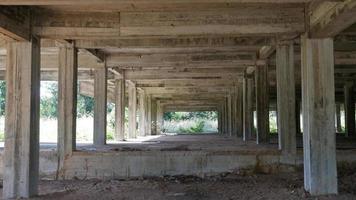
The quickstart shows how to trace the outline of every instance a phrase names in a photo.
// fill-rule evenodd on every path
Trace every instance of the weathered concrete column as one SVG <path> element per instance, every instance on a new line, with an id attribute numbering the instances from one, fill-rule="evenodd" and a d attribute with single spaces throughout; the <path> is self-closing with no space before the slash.
<path id="1" fill-rule="evenodd" d="M 13 198 L 28 197 L 38 194 L 39 158 L 39 126 L 40 94 L 40 40 L 36 38 L 32 38 L 30 42 L 14 42 L 8 44 L 7 49 L 6 88 L 7 86 L 6 99 L 5 140 L 3 171 L 3 199 Z"/>
<path id="2" fill-rule="evenodd" d="M 99 68 L 95 70 L 94 85 L 94 133 L 93 137 L 94 145 L 105 145 L 106 143 L 106 129 L 107 119 L 106 121 L 107 113 L 107 70 L 106 65 L 105 67 Z"/>
<path id="3" fill-rule="evenodd" d="M 281 149 L 283 154 L 289 154 L 296 155 L 296 130 L 295 101 L 295 97 L 294 58 L 294 49 L 293 45 L 277 45 L 276 52 L 276 67 L 277 89 L 277 120 L 279 144 L 279 149 Z"/>
<path id="4" fill-rule="evenodd" d="M 341 123 L 341 105 L 340 103 L 336 103 L 336 116 L 335 114 L 336 122 L 336 129 L 338 133 L 341 133 L 342 132 Z"/>
<path id="5" fill-rule="evenodd" d="M 236 120 L 237 114 L 236 110 L 237 104 L 237 99 L 236 92 L 237 90 L 235 86 L 233 89 L 233 92 L 231 94 L 231 135 L 236 137 L 237 135 L 237 118 Z"/>
<path id="6" fill-rule="evenodd" d="M 124 77 L 121 79 L 116 79 L 115 82 L 115 140 L 118 141 L 124 140 L 128 138 L 125 135 L 125 81 Z"/>
<path id="7" fill-rule="evenodd" d="M 227 134 L 230 136 L 232 136 L 232 131 L 233 133 L 232 126 L 232 98 L 231 93 L 229 96 L 228 94 L 227 101 L 227 126 L 228 124 L 227 128 L 228 132 Z"/>
<path id="8" fill-rule="evenodd" d="M 355 107 L 354 90 L 354 83 L 352 82 L 346 82 L 344 86 L 344 97 L 345 103 L 344 101 L 345 109 L 345 136 L 347 137 L 354 136 L 355 134 Z"/>
<path id="9" fill-rule="evenodd" d="M 153 98 L 151 98 L 151 129 L 152 135 L 156 135 L 158 134 L 157 131 L 157 100 Z"/>
<path id="10" fill-rule="evenodd" d="M 257 65 L 256 68 L 255 72 L 256 96 L 256 111 L 257 119 L 256 136 L 257 144 L 264 143 L 269 143 L 269 104 L 268 89 L 269 85 L 268 78 L 268 68 L 267 64 L 263 64 L 265 65 Z"/>
<path id="11" fill-rule="evenodd" d="M 222 134 L 223 133 L 222 128 L 222 107 L 221 104 L 218 108 L 217 115 L 218 113 L 218 134 Z"/>
<path id="12" fill-rule="evenodd" d="M 243 140 L 245 141 L 250 140 L 252 136 L 253 124 L 253 85 L 254 81 L 253 78 L 249 77 L 246 74 L 243 80 Z"/>
<path id="13" fill-rule="evenodd" d="M 162 133 L 163 129 L 164 122 L 163 119 L 163 115 L 164 113 L 163 108 L 160 102 L 161 101 L 157 101 L 157 119 L 156 117 L 157 121 L 156 119 L 157 123 L 155 124 L 157 124 L 157 128 L 156 133 L 158 135 Z"/>
<path id="14" fill-rule="evenodd" d="M 333 43 L 333 39 L 309 39 L 302 36 L 302 51 L 301 55 L 302 59 L 302 92 L 303 114 L 304 167 L 304 189 L 314 195 L 332 194 L 337 193 L 337 181 L 335 137 L 335 120 L 334 116 L 335 110 L 334 66 Z"/>
<path id="15" fill-rule="evenodd" d="M 140 116 L 139 125 L 139 136 L 145 136 L 146 134 L 146 103 L 145 105 L 146 96 L 143 90 L 142 89 L 139 93 L 139 118 Z"/>
<path id="16" fill-rule="evenodd" d="M 152 108 L 152 101 L 151 103 L 152 97 L 151 95 L 146 95 L 146 102 L 147 106 L 146 113 L 146 135 L 152 135 L 152 114 L 151 110 L 152 112 L 151 106 Z"/>
<path id="17" fill-rule="evenodd" d="M 57 178 L 62 175 L 62 171 L 64 164 L 65 158 L 71 156 L 73 150 L 75 150 L 76 142 L 76 117 L 77 113 L 76 109 L 77 105 L 77 85 L 78 57 L 78 53 L 76 48 L 74 44 L 63 44 L 59 50 L 59 59 L 58 94 L 58 137 L 57 148 L 59 159 L 57 174 Z"/>
<path id="18" fill-rule="evenodd" d="M 238 83 L 237 87 L 236 96 L 236 116 L 235 114 L 236 122 L 236 128 L 237 136 L 242 138 L 243 136 L 243 85 L 242 83 Z"/>
<path id="19" fill-rule="evenodd" d="M 221 117 L 220 115 L 221 121 L 221 134 L 224 134 L 225 132 L 225 124 L 224 109 L 224 101 L 221 102 L 220 110 L 221 108 L 220 113 Z"/>
<path id="20" fill-rule="evenodd" d="M 228 101 L 226 97 L 224 100 L 223 112 L 224 122 L 224 134 L 228 135 L 229 134 L 229 130 L 228 117 L 228 110 L 227 101 Z"/>
<path id="21" fill-rule="evenodd" d="M 128 133 L 129 131 L 128 137 L 131 138 L 136 138 L 136 124 L 137 122 L 136 117 L 137 99 L 137 95 L 136 84 L 130 81 L 129 80 L 128 90 L 129 94 L 129 98 L 128 115 Z"/>

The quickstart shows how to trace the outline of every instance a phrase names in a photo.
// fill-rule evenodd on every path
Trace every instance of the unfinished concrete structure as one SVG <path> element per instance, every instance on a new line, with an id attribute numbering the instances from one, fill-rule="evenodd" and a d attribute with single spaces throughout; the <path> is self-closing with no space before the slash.
<path id="1" fill-rule="evenodd" d="M 37 182 L 39 178 L 39 80 L 59 80 L 58 153 L 57 177 L 68 178 L 79 176 L 103 178 L 108 177 L 174 174 L 200 174 L 226 171 L 261 164 L 283 164 L 295 166 L 304 163 L 304 188 L 314 195 L 337 193 L 337 161 L 354 161 L 356 154 L 349 155 L 347 150 L 336 151 L 337 140 L 346 137 L 349 142 L 355 141 L 355 105 L 353 85 L 355 80 L 356 48 L 356 0 L 317 0 L 198 0 L 193 2 L 185 0 L 164 1 L 160 0 L 86 0 L 0 0 L 0 44 L 5 47 L 0 58 L 1 75 L 7 84 L 6 123 L 6 134 L 3 160 L 4 198 L 28 197 L 37 193 Z M 76 104 L 77 86 L 80 93 L 95 97 L 94 134 L 94 144 L 106 149 L 106 100 L 116 103 L 116 140 L 126 140 L 142 136 L 160 135 L 165 111 L 219 111 L 219 134 L 231 136 L 231 140 L 239 138 L 249 145 L 237 147 L 227 142 L 226 148 L 209 150 L 202 148 L 192 152 L 172 151 L 114 152 L 110 151 L 96 152 L 76 151 Z M 269 115 L 270 110 L 278 110 L 278 149 L 270 144 Z M 340 131 L 340 103 L 345 106 L 347 135 L 336 137 L 335 118 Z M 303 155 L 297 149 L 300 132 L 300 112 L 303 117 Z M 124 133 L 125 106 L 128 106 L 128 132 Z M 256 132 L 254 128 L 254 110 L 256 115 Z"/>

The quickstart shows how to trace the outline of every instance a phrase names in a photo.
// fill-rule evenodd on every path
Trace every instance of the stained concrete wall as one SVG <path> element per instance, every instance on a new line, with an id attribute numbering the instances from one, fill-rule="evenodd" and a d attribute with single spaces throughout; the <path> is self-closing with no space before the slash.
<path id="1" fill-rule="evenodd" d="M 230 172 L 247 169 L 261 171 L 267 173 L 276 173 L 286 170 L 293 170 L 297 167 L 302 167 L 303 161 L 302 151 L 298 152 L 297 157 L 293 158 L 280 155 L 279 151 L 273 151 L 257 154 L 250 151 L 225 151 L 162 151 L 133 151 L 129 152 L 75 152 L 72 157 L 65 162 L 65 179 L 71 179 L 75 177 L 83 179 L 86 178 L 98 178 L 103 179 L 151 176 L 176 175 L 189 175 L 204 176 L 218 174 L 216 173 Z M 58 156 L 55 150 L 41 150 L 40 157 L 40 175 L 45 178 L 54 179 L 57 171 Z M 356 150 L 337 150 L 337 159 L 339 164 L 346 164 L 344 163 L 356 164 Z M 0 178 L 2 178 L 3 172 L 3 150 L 0 153 Z"/>
<path id="2" fill-rule="evenodd" d="M 40 176 L 43 177 L 51 179 L 54 179 L 56 174 L 58 161 L 57 152 L 54 150 L 41 150 L 39 160 L 40 163 L 39 168 L 40 172 Z M 3 161 L 4 152 L 2 149 L 0 152 L 0 177 L 2 180 L 3 176 L 3 168 L 4 170 Z"/>

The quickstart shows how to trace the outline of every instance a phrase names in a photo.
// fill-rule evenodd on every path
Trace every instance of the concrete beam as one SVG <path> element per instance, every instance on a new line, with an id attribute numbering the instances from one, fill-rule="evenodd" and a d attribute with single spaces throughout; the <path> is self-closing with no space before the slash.
<path id="1" fill-rule="evenodd" d="M 7 38 L 5 39 L 10 39 L 20 41 L 28 41 L 32 38 L 30 38 L 31 33 L 30 28 L 30 9 L 23 7 L 15 6 L 11 7 L 7 6 L 1 6 L 0 9 L 0 36 Z"/>
<path id="2" fill-rule="evenodd" d="M 356 23 L 356 2 L 353 0 L 344 0 L 346 1 L 334 2 L 325 2 L 326 6 L 321 6 L 319 10 L 315 10 L 317 11 L 311 14 L 311 29 L 310 33 L 311 37 L 321 38 L 324 37 L 333 37 L 340 33 L 347 28 L 355 23 Z"/>

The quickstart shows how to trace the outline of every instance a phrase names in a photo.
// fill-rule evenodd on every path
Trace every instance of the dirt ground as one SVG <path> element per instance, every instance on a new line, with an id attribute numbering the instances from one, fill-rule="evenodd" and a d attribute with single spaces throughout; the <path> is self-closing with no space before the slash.
<path id="1" fill-rule="evenodd" d="M 356 199 L 356 168 L 344 170 L 339 170 L 339 196 L 334 196 L 310 197 L 303 189 L 303 180 L 302 172 L 292 173 L 284 173 L 268 175 L 264 174 L 252 174 L 244 172 L 228 173 L 210 177 L 202 178 L 191 176 L 161 177 L 159 178 L 145 178 L 133 180 L 84 180 L 48 181 L 42 180 L 40 183 L 40 196 L 32 199 L 81 199 L 88 200 L 111 199 L 127 200 L 131 199 L 140 200 L 172 200 L 176 199 L 191 200 L 207 199 L 212 200 L 253 199 Z"/>

